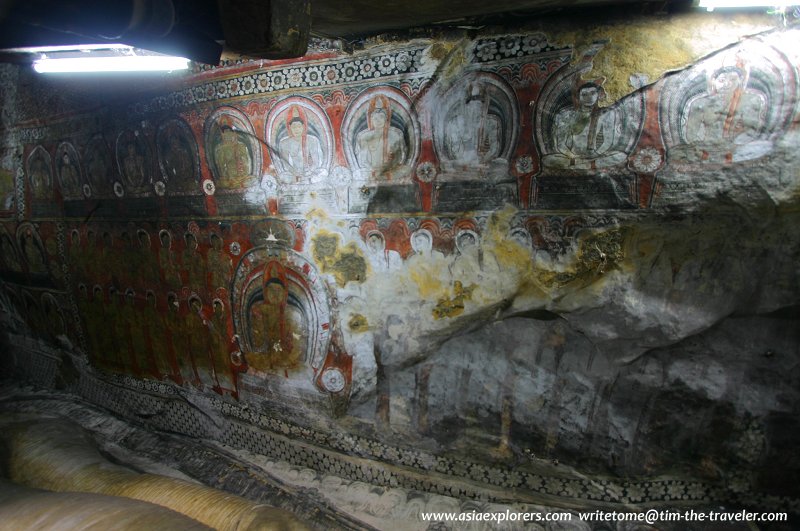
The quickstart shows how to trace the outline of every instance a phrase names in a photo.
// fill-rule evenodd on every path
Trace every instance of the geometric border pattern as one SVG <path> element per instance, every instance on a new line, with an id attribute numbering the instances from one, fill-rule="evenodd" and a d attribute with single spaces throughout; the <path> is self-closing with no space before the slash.
<path id="1" fill-rule="evenodd" d="M 667 507 L 674 508 L 733 502 L 771 510 L 787 510 L 800 514 L 800 500 L 735 491 L 719 485 L 671 477 L 643 480 L 632 480 L 574 475 L 566 468 L 563 474 L 547 475 L 510 467 L 498 467 L 439 456 L 419 449 L 395 447 L 367 437 L 318 430 L 275 417 L 246 405 L 202 394 L 166 383 L 96 373 L 86 365 L 79 364 L 80 378 L 70 391 L 97 405 L 155 429 L 208 439 L 322 473 L 385 487 L 397 487 L 454 497 L 501 503 L 541 503 L 549 506 L 631 508 Z M 19 369 L 40 387 L 53 388 L 60 352 L 35 340 L 8 334 L 16 349 L 15 358 Z"/>
<path id="2" fill-rule="evenodd" d="M 322 89 L 334 86 L 338 88 L 347 83 L 365 83 L 376 84 L 388 78 L 401 75 L 414 75 L 423 71 L 421 61 L 425 47 L 419 46 L 380 55 L 368 55 L 336 61 L 327 60 L 318 64 L 313 62 L 305 63 L 301 66 L 286 66 L 199 84 L 142 102 L 134 104 L 129 108 L 129 112 L 139 114 L 189 107 L 197 104 L 244 96 L 253 96 L 278 92 L 285 90 Z"/>
<path id="3" fill-rule="evenodd" d="M 544 33 L 538 32 L 525 35 L 511 35 L 498 38 L 494 37 L 476 40 L 472 50 L 476 62 L 482 63 L 516 59 L 522 57 L 555 51 L 560 52 L 571 50 L 570 46 L 558 47 L 549 43 Z"/>

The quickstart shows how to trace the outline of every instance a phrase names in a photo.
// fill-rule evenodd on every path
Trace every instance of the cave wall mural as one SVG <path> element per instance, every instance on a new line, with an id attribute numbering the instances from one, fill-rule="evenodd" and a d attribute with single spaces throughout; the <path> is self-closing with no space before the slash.
<path id="1" fill-rule="evenodd" d="M 697 259 L 716 244 L 721 257 L 731 257 L 727 239 L 768 230 L 774 241 L 796 242 L 796 230 L 787 225 L 739 226 L 743 215 L 732 209 L 718 212 L 728 228 L 688 241 L 661 233 L 703 224 L 713 197 L 751 206 L 759 193 L 775 204 L 789 204 L 797 190 L 796 154 L 798 35 L 790 28 L 750 37 L 609 102 L 602 78 L 592 77 L 593 61 L 604 51 L 605 41 L 580 50 L 540 32 L 476 38 L 442 53 L 437 42 L 415 40 L 348 54 L 326 51 L 271 67 L 241 60 L 193 74 L 180 89 L 131 103 L 18 126 L 15 168 L 0 175 L 1 298 L 20 345 L 24 327 L 86 362 L 72 390 L 92 401 L 115 394 L 112 410 L 158 410 L 152 425 L 227 442 L 282 462 L 384 487 L 436 494 L 501 502 L 572 504 L 696 504 L 724 500 L 798 509 L 791 489 L 767 488 L 757 467 L 774 449 L 755 442 L 778 421 L 730 397 L 729 442 L 676 440 L 657 419 L 674 419 L 664 382 L 679 363 L 668 350 L 719 332 L 711 325 L 748 306 L 764 314 L 798 302 L 791 253 L 775 258 L 769 271 L 789 295 L 756 293 L 743 264 Z M 229 427 L 210 426 L 176 396 L 200 396 L 213 415 L 235 420 Z M 687 415 L 717 419 L 712 397 L 699 392 Z M 617 286 L 625 274 L 639 297 L 665 301 L 635 313 L 630 293 Z M 602 485 L 551 464 L 556 457 L 603 479 Z M 681 471 L 669 466 L 687 444 L 692 448 Z M 704 470 L 709 460 L 738 471 L 731 475 Z M 601 314 L 626 322 L 624 331 L 602 323 Z M 53 363 L 42 381 L 53 379 L 58 356 L 40 354 Z M 349 463 L 342 451 L 364 458 L 360 466 Z M 797 341 L 773 348 L 797 352 Z M 369 460 L 400 466 L 389 472 Z M 428 484 L 414 474 L 435 473 Z M 730 285 L 749 295 L 734 298 Z M 789 374 L 774 385 L 791 386 Z M 704 266 L 711 280 L 698 280 Z M 749 382 L 745 368 L 735 377 Z"/>

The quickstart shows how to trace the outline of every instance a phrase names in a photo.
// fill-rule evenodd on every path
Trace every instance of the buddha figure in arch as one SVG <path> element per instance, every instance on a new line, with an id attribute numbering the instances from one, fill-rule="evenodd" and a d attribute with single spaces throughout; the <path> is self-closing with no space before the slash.
<path id="1" fill-rule="evenodd" d="M 501 148 L 501 127 L 499 118 L 490 112 L 491 99 L 488 93 L 477 83 L 468 85 L 464 101 L 453 108 L 447 122 L 445 138 L 445 145 L 448 158 L 464 163 L 487 163 L 499 157 Z"/>
<path id="2" fill-rule="evenodd" d="M 62 153 L 59 162 L 59 173 L 63 190 L 62 191 L 67 194 L 72 195 L 79 193 L 81 184 L 80 181 L 79 171 L 75 165 L 75 163 L 71 158 L 69 152 L 65 149 Z"/>
<path id="3" fill-rule="evenodd" d="M 219 128 L 220 132 L 218 141 L 214 148 L 214 159 L 218 173 L 220 185 L 227 188 L 242 188 L 251 183 L 253 170 L 250 150 L 240 137 L 238 132 L 234 128 L 232 119 L 226 116 L 220 119 Z"/>
<path id="4" fill-rule="evenodd" d="M 761 140 L 760 135 L 766 119 L 767 104 L 765 95 L 747 87 L 747 72 L 740 66 L 725 66 L 714 71 L 708 79 L 706 93 L 692 100 L 685 112 L 684 121 L 684 137 L 687 144 L 674 148 L 670 154 L 672 159 L 699 162 L 733 162 L 754 159 L 764 155 L 771 150 L 772 145 L 769 140 Z"/>
<path id="5" fill-rule="evenodd" d="M 309 134 L 309 122 L 305 112 L 299 105 L 293 105 L 287 110 L 285 118 L 286 136 L 279 141 L 278 152 L 284 168 L 284 178 L 296 183 L 302 179 L 317 182 L 321 176 L 320 172 L 324 163 L 324 157 L 320 139 L 314 134 Z"/>
<path id="6" fill-rule="evenodd" d="M 190 190 L 194 184 L 194 168 L 193 157 L 190 149 L 187 145 L 187 140 L 180 136 L 180 130 L 176 128 L 167 132 L 162 140 L 162 147 L 163 156 L 162 161 L 166 178 L 170 183 L 172 187 L 181 190 Z"/>
<path id="7" fill-rule="evenodd" d="M 402 130 L 392 124 L 392 111 L 389 99 L 381 94 L 370 100 L 367 112 L 367 128 L 356 134 L 355 147 L 355 155 L 359 168 L 367 172 L 369 177 L 380 180 L 391 181 L 398 171 L 406 163 L 407 149 L 405 136 Z"/>
<path id="8" fill-rule="evenodd" d="M 300 330 L 296 330 L 295 317 L 289 305 L 289 289 L 286 277 L 286 270 L 279 262 L 271 261 L 265 266 L 262 282 L 262 300 L 253 304 L 250 308 L 251 344 L 253 352 L 248 358 L 249 364 L 258 371 L 266 371 L 281 368 L 296 368 L 301 358 Z"/>
<path id="9" fill-rule="evenodd" d="M 123 174 L 129 186 L 137 189 L 147 183 L 147 171 L 145 158 L 140 151 L 135 141 L 132 141 L 125 145 L 125 154 L 122 160 L 122 166 Z"/>
<path id="10" fill-rule="evenodd" d="M 97 140 L 91 144 L 91 149 L 88 150 L 85 160 L 86 166 L 86 171 L 91 189 L 93 193 L 104 192 L 111 179 L 110 172 L 111 165 L 107 149 L 103 141 Z"/>
<path id="11" fill-rule="evenodd" d="M 605 94 L 602 86 L 594 82 L 587 82 L 577 87 L 573 96 L 574 106 L 563 109 L 556 114 L 553 131 L 557 153 L 546 154 L 541 161 L 546 168 L 579 171 L 601 170 L 623 164 L 627 157 L 625 153 L 613 149 L 617 134 L 617 117 L 615 111 L 600 108 L 599 103 Z"/>
<path id="12" fill-rule="evenodd" d="M 40 199 L 49 197 L 51 189 L 50 169 L 48 163 L 45 159 L 43 154 L 37 152 L 32 159 L 29 170 L 29 178 L 34 198 Z"/>

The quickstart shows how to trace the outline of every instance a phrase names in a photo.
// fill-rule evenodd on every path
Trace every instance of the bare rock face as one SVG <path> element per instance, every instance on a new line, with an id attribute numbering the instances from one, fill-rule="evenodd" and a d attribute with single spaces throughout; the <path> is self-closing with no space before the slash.
<path id="1" fill-rule="evenodd" d="M 367 484 L 457 498 L 581 507 L 730 502 L 796 509 L 798 464 L 791 445 L 797 434 L 800 278 L 797 28 L 768 30 L 736 42 L 648 85 L 631 72 L 632 92 L 612 103 L 592 67 L 617 48 L 599 40 L 577 49 L 541 32 L 395 43 L 348 55 L 327 50 L 298 62 L 266 66 L 243 62 L 195 74 L 180 89 L 67 119 L 14 123 L 0 223 L 6 342 L 22 353 L 6 363 L 46 387 L 56 386 L 155 428 L 208 439 L 345 481 L 357 491 Z"/>
<path id="2" fill-rule="evenodd" d="M 774 470 L 765 473 L 765 464 L 771 461 L 767 437 L 790 438 L 795 425 L 778 426 L 774 420 L 789 414 L 796 399 L 796 307 L 782 311 L 762 316 L 739 316 L 724 318 L 709 329 L 667 347 L 654 348 L 636 360 L 623 364 L 614 362 L 564 319 L 543 320 L 517 317 L 500 321 L 446 342 L 422 368 L 392 371 L 389 378 L 400 396 L 417 373 L 429 372 L 428 404 L 436 404 L 427 411 L 429 435 L 450 452 L 478 453 L 477 440 L 496 448 L 508 443 L 515 453 L 552 457 L 593 471 L 625 475 L 687 473 L 708 479 L 723 479 L 733 470 L 755 482 L 764 482 Z M 502 408 L 510 408 L 509 440 L 503 443 Z M 782 474 L 796 475 L 797 471 L 784 461 Z M 504 347 L 502 356 L 486 354 L 499 344 Z M 406 412 L 398 407 L 396 423 L 402 424 Z M 413 404 L 414 395 L 402 397 Z"/>

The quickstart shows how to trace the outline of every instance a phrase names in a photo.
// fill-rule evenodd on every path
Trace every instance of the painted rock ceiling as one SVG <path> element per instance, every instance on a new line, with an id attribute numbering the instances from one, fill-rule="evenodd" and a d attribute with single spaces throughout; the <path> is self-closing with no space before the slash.
<path id="1" fill-rule="evenodd" d="M 461 499 L 576 507 L 729 502 L 797 510 L 798 461 L 786 442 L 797 434 L 798 175 L 797 171 L 798 31 L 788 27 L 747 38 L 648 84 L 632 75 L 630 93 L 613 102 L 591 69 L 607 44 L 599 41 L 581 50 L 555 43 L 538 31 L 457 42 L 409 41 L 347 55 L 333 50 L 270 66 L 244 61 L 195 73 L 178 89 L 129 103 L 17 123 L 6 106 L 6 141 L 0 185 L 0 294 L 10 343 L 31 359 L 14 364 L 43 387 L 55 385 L 125 416 L 136 416 L 152 427 L 222 442 L 281 462 L 282 474 L 310 469 L 309 485 L 335 475 L 345 490 L 360 481 L 404 501 L 408 491 Z M 16 75 L 6 68 L 2 88 L 11 99 Z"/>

